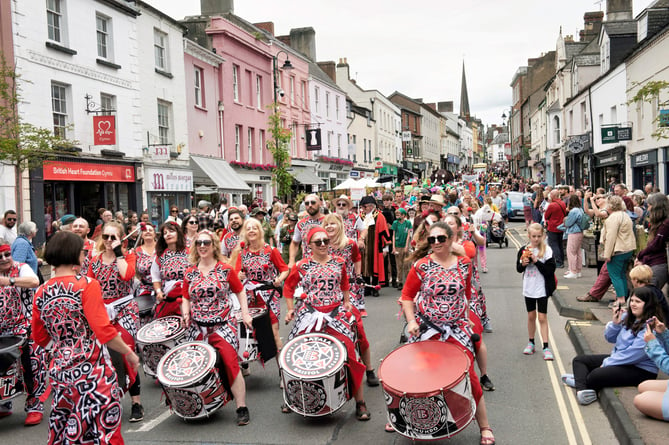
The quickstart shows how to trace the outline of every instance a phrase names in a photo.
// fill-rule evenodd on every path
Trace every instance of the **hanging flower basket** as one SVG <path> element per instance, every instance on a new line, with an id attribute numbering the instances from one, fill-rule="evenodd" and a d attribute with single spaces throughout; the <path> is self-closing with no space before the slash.
<path id="1" fill-rule="evenodd" d="M 235 161 L 230 161 L 230 165 L 234 167 L 242 168 L 252 170 L 257 170 L 270 171 L 276 168 L 276 165 L 272 164 L 259 164 L 243 162 Z"/>
<path id="2" fill-rule="evenodd" d="M 323 156 L 319 156 L 319 160 L 323 162 L 328 162 L 330 163 L 343 165 L 352 167 L 354 164 L 353 162 L 346 159 L 334 158 Z"/>

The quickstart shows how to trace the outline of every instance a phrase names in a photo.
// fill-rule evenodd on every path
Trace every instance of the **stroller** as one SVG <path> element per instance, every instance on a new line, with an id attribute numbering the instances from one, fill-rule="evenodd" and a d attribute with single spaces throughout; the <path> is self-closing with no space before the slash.
<path id="1" fill-rule="evenodd" d="M 487 246 L 491 243 L 498 243 L 500 248 L 504 247 L 508 247 L 508 240 L 506 236 L 506 231 L 503 219 L 499 219 L 491 218 L 490 225 L 486 233 L 487 234 L 486 245 Z"/>

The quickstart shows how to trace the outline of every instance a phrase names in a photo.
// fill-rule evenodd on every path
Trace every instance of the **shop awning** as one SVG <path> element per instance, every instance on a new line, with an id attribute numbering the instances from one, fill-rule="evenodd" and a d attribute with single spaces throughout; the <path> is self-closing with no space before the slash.
<path id="1" fill-rule="evenodd" d="M 210 184 L 216 187 L 220 192 L 237 193 L 250 193 L 251 189 L 224 159 L 195 156 L 190 156 L 191 164 L 194 174 L 194 183 L 206 185 Z"/>
<path id="2" fill-rule="evenodd" d="M 303 185 L 321 185 L 325 183 L 310 169 L 306 168 L 294 167 L 292 174 L 297 182 Z"/>

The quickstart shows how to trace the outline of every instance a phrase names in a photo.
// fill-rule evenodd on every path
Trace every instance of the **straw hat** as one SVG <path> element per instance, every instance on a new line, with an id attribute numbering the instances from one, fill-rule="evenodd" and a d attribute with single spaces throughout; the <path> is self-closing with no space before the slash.
<path id="1" fill-rule="evenodd" d="M 432 195 L 429 202 L 432 203 L 438 204 L 442 206 L 445 206 L 445 201 L 443 196 L 439 194 L 436 194 Z"/>

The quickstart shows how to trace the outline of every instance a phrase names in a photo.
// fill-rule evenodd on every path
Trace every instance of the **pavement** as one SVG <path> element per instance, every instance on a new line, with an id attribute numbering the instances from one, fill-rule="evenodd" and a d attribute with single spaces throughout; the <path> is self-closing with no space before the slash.
<path id="1" fill-rule="evenodd" d="M 608 307 L 609 302 L 616 297 L 610 288 L 600 302 L 580 302 L 576 298 L 587 293 L 596 279 L 598 269 L 583 267 L 581 279 L 566 279 L 562 277 L 566 269 L 557 269 L 558 286 L 552 300 L 561 316 L 571 318 L 566 322 L 565 329 L 578 354 L 610 354 L 613 345 L 605 340 L 603 334 L 606 323 L 611 320 L 611 311 Z M 669 440 L 669 424 L 643 415 L 633 406 L 633 400 L 638 391 L 635 387 L 622 387 L 618 388 L 606 388 L 599 393 L 599 400 L 620 443 L 624 445 L 666 445 Z M 522 242 L 526 242 L 526 231 L 519 227 L 510 230 L 511 235 Z M 667 380 L 668 376 L 661 373 L 659 378 Z"/>

